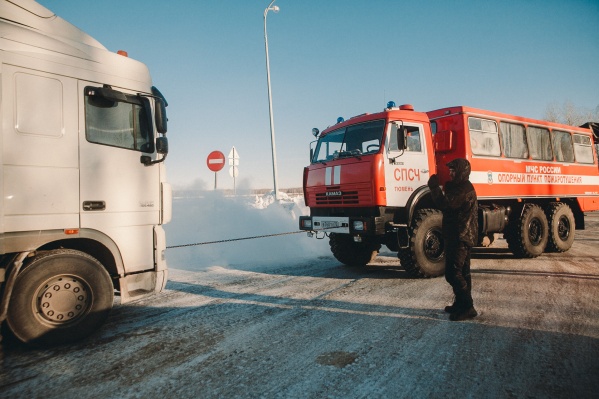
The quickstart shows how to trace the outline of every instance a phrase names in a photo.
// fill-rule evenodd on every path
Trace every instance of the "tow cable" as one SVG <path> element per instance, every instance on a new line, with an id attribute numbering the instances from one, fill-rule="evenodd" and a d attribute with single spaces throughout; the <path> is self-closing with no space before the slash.
<path id="1" fill-rule="evenodd" d="M 237 241 L 254 239 L 271 237 L 287 235 L 302 233 L 305 233 L 305 231 L 299 231 L 282 233 L 263 235 L 247 237 L 228 239 L 213 241 L 204 242 L 189 244 L 178 245 L 168 246 L 165 248 L 170 249 L 186 247 L 213 244 Z"/>

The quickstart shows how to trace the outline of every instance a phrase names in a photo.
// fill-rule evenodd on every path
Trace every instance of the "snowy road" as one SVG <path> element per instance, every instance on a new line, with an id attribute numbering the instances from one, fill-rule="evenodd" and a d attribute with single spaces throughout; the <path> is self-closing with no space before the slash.
<path id="1" fill-rule="evenodd" d="M 514 397 L 593 398 L 599 390 L 599 214 L 587 217 L 587 230 L 578 232 L 573 248 L 564 254 L 547 254 L 532 260 L 516 260 L 506 250 L 505 240 L 498 240 L 492 248 L 478 249 L 473 257 L 473 297 L 480 316 L 469 322 L 450 322 L 441 308 L 451 300 L 449 287 L 443 278 L 424 280 L 407 277 L 392 254 L 383 252 L 374 265 L 360 270 L 344 267 L 327 255 L 297 262 L 264 265 L 248 264 L 171 270 L 166 293 L 128 305 L 115 307 L 106 325 L 98 333 L 77 344 L 51 349 L 29 349 L 5 340 L 1 353 L 0 398 L 185 398 L 279 397 L 283 398 Z"/>

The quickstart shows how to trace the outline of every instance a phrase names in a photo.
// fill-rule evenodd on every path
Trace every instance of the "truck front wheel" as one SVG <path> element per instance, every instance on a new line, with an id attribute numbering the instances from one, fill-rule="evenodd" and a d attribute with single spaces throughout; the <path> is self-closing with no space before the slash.
<path id="1" fill-rule="evenodd" d="M 546 210 L 546 214 L 548 221 L 549 229 L 549 237 L 547 245 L 546 252 L 564 252 L 570 249 L 573 243 L 574 239 L 575 222 L 573 213 L 571 209 L 566 203 L 555 202 L 550 204 Z"/>
<path id="2" fill-rule="evenodd" d="M 442 212 L 432 209 L 424 209 L 419 211 L 415 214 L 410 233 L 410 244 L 409 248 L 401 248 L 398 255 L 402 267 L 411 275 L 417 277 L 436 277 L 444 274 L 445 268 L 445 264 L 444 241 L 442 235 Z"/>
<path id="3" fill-rule="evenodd" d="M 533 258 L 542 254 L 547 246 L 548 238 L 548 223 L 546 215 L 538 205 L 534 204 L 527 204 L 524 208 L 521 217 L 515 220 L 511 220 L 508 229 L 506 239 L 509 249 L 513 252 L 516 257 L 525 258 Z"/>
<path id="4" fill-rule="evenodd" d="M 382 245 L 367 241 L 359 242 L 354 242 L 352 235 L 331 233 L 329 237 L 329 243 L 334 257 L 340 262 L 348 266 L 364 266 L 371 262 L 377 255 L 381 246 Z"/>
<path id="5" fill-rule="evenodd" d="M 101 264 L 94 258 L 82 252 L 64 249 L 42 252 L 30 259 L 23 270 L 17 277 L 9 304 L 7 319 L 8 327 L 16 337 L 24 343 L 54 345 L 78 340 L 94 332 L 106 319 L 113 305 L 114 290 L 110 276 Z"/>

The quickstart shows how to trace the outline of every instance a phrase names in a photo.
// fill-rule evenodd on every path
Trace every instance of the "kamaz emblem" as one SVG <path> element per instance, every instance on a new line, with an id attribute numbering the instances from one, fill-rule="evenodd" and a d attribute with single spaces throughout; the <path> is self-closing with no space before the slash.
<path id="1" fill-rule="evenodd" d="M 342 196 L 342 191 L 330 191 L 325 193 L 327 197 L 332 196 Z"/>

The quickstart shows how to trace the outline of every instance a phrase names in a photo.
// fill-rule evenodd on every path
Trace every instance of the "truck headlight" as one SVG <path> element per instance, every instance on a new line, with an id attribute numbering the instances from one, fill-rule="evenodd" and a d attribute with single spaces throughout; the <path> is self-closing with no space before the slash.
<path id="1" fill-rule="evenodd" d="M 303 224 L 303 227 L 306 228 L 312 228 L 312 220 L 310 219 L 304 219 L 302 220 Z"/>
<path id="2" fill-rule="evenodd" d="M 357 221 L 353 221 L 353 229 L 357 231 L 363 231 L 364 229 L 364 222 L 359 220 L 355 220 Z"/>

